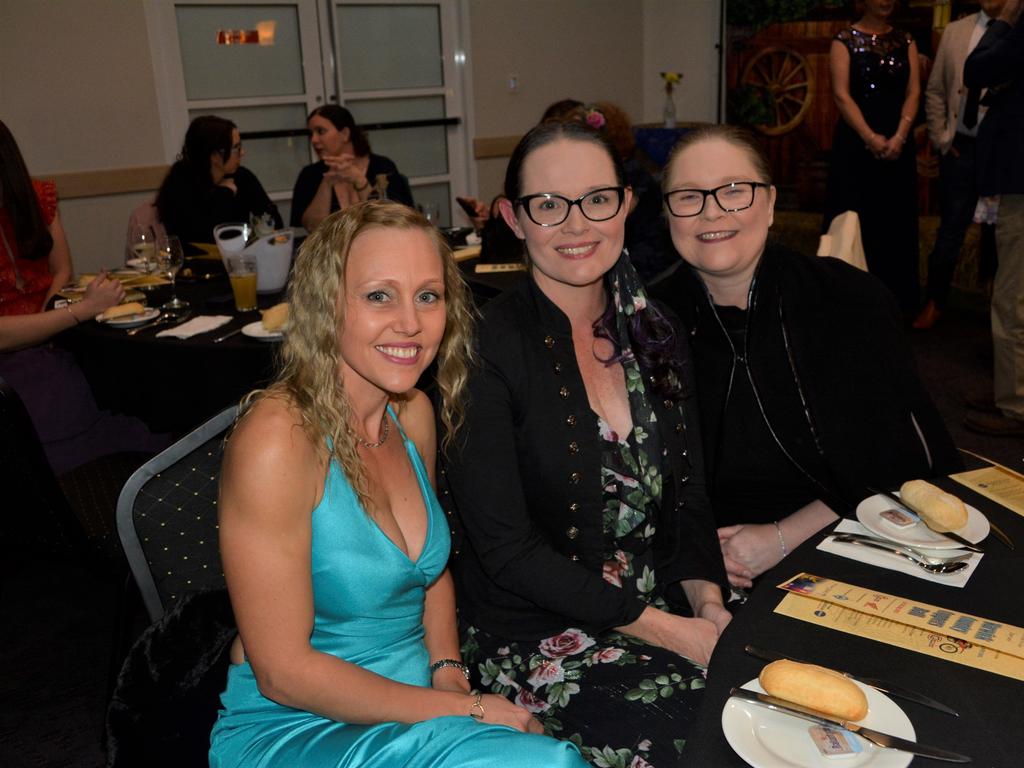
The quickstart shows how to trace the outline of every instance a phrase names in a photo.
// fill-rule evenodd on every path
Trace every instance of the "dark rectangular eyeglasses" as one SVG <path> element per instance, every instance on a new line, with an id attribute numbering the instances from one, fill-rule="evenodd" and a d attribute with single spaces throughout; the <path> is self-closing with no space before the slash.
<path id="1" fill-rule="evenodd" d="M 541 193 L 523 196 L 515 200 L 515 204 L 523 207 L 531 221 L 540 226 L 545 227 L 557 226 L 567 219 L 573 205 L 577 205 L 586 219 L 597 222 L 613 218 L 620 210 L 624 197 L 624 187 L 618 186 L 598 189 L 587 193 L 574 200 L 552 193 Z"/>
<path id="2" fill-rule="evenodd" d="M 734 212 L 750 208 L 754 203 L 755 191 L 758 187 L 769 188 L 767 183 L 751 181 L 741 181 L 722 185 L 713 189 L 680 189 L 672 190 L 664 194 L 663 198 L 670 213 L 676 217 L 691 217 L 699 215 L 704 209 L 708 196 L 713 196 L 720 209 L 725 212 Z"/>

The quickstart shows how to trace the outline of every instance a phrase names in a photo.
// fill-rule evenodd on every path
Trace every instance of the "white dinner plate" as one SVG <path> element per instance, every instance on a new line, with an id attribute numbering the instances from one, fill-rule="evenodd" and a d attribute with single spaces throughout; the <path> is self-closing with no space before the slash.
<path id="1" fill-rule="evenodd" d="M 129 328 L 144 324 L 149 321 L 157 318 L 160 314 L 160 310 L 155 308 L 147 308 L 142 312 L 118 317 L 107 320 L 101 320 L 102 314 L 96 316 L 96 321 L 110 326 L 124 328 Z"/>
<path id="2" fill-rule="evenodd" d="M 277 341 L 283 339 L 284 335 L 282 331 L 269 331 L 263 328 L 262 321 L 255 321 L 242 327 L 241 332 L 245 336 L 263 341 Z"/>
<path id="3" fill-rule="evenodd" d="M 920 519 L 912 526 L 900 528 L 880 516 L 883 511 L 894 507 L 893 502 L 879 493 L 864 500 L 856 507 L 856 516 L 859 522 L 876 535 L 910 546 L 934 549 L 957 549 L 961 545 L 933 531 Z M 972 543 L 980 542 L 988 536 L 990 528 L 987 518 L 973 506 L 965 505 L 968 513 L 967 524 L 955 532 Z"/>
<path id="4" fill-rule="evenodd" d="M 906 752 L 881 748 L 860 737 L 854 737 L 863 749 L 860 753 L 839 757 L 823 757 L 808 733 L 813 723 L 730 696 L 725 705 L 722 715 L 722 728 L 728 743 L 739 756 L 754 768 L 851 768 L 862 766 L 873 768 L 905 768 L 915 756 Z M 859 724 L 910 740 L 915 740 L 916 736 L 913 726 L 903 710 L 888 697 L 875 689 L 854 681 L 867 697 L 869 709 L 867 715 Z M 765 692 L 756 678 L 741 686 L 752 691 Z"/>

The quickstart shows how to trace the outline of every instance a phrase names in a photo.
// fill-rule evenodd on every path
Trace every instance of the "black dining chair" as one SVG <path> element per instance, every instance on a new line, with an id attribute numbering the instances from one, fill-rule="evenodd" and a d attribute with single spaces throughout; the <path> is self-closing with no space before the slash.
<path id="1" fill-rule="evenodd" d="M 226 589 L 218 546 L 217 496 L 225 437 L 237 416 L 238 407 L 232 405 L 141 466 L 125 485 L 117 504 L 118 534 L 152 623 L 128 653 L 110 701 L 106 721 L 106 748 L 109 768 L 145 765 L 155 767 L 205 765 L 210 733 L 218 711 L 218 693 L 224 689 L 229 661 L 230 644 L 237 632 Z"/>
<path id="2" fill-rule="evenodd" d="M 225 586 L 218 544 L 217 498 L 224 439 L 237 414 L 238 406 L 230 406 L 142 465 L 123 486 L 117 505 L 117 530 L 132 573 L 151 621 L 155 621 L 174 603 L 189 592 Z"/>

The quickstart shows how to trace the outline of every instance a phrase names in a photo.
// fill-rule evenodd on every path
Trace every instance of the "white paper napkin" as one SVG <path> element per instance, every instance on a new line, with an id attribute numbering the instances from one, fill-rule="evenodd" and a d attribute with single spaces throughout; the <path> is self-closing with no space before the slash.
<path id="1" fill-rule="evenodd" d="M 865 563 L 897 571 L 937 583 L 961 588 L 965 586 L 983 555 L 974 553 L 967 561 L 968 567 L 954 573 L 943 575 L 930 573 L 899 556 L 855 544 L 836 543 L 830 535 L 818 545 L 817 549 Z M 855 533 L 878 537 L 855 520 L 842 519 L 832 533 Z"/>
<path id="2" fill-rule="evenodd" d="M 175 337 L 181 339 L 186 339 L 196 335 L 214 330 L 230 322 L 233 317 L 224 315 L 217 315 L 207 316 L 203 315 L 194 318 L 178 326 L 161 331 L 155 335 L 159 337 Z"/>

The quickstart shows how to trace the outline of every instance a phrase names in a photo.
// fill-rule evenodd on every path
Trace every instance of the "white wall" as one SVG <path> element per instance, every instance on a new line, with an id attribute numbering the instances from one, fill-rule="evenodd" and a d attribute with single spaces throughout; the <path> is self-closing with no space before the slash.
<path id="1" fill-rule="evenodd" d="M 616 102 L 637 122 L 660 122 L 663 99 L 659 70 L 678 69 L 686 75 L 675 93 L 679 120 L 713 121 L 716 103 L 716 52 L 719 0 L 466 0 L 472 120 L 475 137 L 519 135 L 535 123 L 548 103 L 567 97 Z M 0 0 L 0 118 L 10 126 L 34 175 L 155 165 L 166 162 L 154 88 L 153 70 L 142 0 Z M 119 263 L 128 214 L 147 194 L 132 194 L 66 200 L 60 205 L 77 269 L 85 271 Z M 500 190 L 506 159 L 479 161 L 477 194 L 488 199 Z M 518 93 L 508 93 L 506 81 L 509 74 L 519 75 Z"/>
<path id="2" fill-rule="evenodd" d="M 164 161 L 147 35 L 141 0 L 0 0 L 0 116 L 16 137 L 31 174 L 36 175 L 159 164 Z M 79 272 L 120 263 L 128 215 L 145 195 L 115 195 L 62 201 L 60 210 Z"/>
<path id="3" fill-rule="evenodd" d="M 715 47 L 719 37 L 719 23 L 722 0 L 643 0 L 643 109 L 641 123 L 661 122 L 665 98 L 663 81 L 659 73 L 663 71 L 678 71 L 684 74 L 682 82 L 675 87 L 673 95 L 678 122 L 715 122 L 717 118 L 718 90 L 718 62 L 719 50 Z"/>

